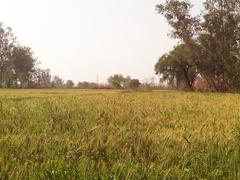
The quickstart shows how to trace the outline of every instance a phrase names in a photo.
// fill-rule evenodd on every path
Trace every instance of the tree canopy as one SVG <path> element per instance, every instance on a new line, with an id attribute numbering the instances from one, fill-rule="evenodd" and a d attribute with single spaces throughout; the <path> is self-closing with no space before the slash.
<path id="1" fill-rule="evenodd" d="M 191 61 L 185 45 L 183 44 L 177 46 L 168 54 L 166 54 L 159 58 L 159 60 L 155 66 L 155 70 L 156 74 L 159 74 L 162 82 L 167 81 L 167 83 L 173 87 L 180 88 L 178 87 L 182 86 L 187 89 L 192 89 L 194 84 L 194 82 L 197 76 L 197 71 L 195 67 L 191 64 Z"/>
<path id="2" fill-rule="evenodd" d="M 114 74 L 116 75 L 111 76 L 108 78 L 108 82 L 113 88 L 118 89 L 135 89 L 139 88 L 140 84 L 141 84 L 139 80 L 137 79 L 131 79 L 130 75 L 125 78 L 123 75 L 119 74 Z"/>
<path id="3" fill-rule="evenodd" d="M 115 74 L 115 75 L 109 77 L 108 80 L 109 83 L 113 88 L 118 89 L 122 89 L 123 88 L 123 84 L 125 80 L 126 79 L 122 76 L 124 75 L 119 74 Z"/>
<path id="4" fill-rule="evenodd" d="M 206 0 L 204 3 L 204 10 L 202 14 L 197 16 L 192 16 L 190 12 L 193 5 L 187 0 L 168 0 L 164 3 L 156 6 L 158 13 L 162 14 L 172 28 L 171 37 L 179 39 L 182 44 L 184 44 L 186 50 L 185 55 L 189 56 L 187 61 L 191 67 L 197 75 L 205 80 L 210 88 L 215 91 L 240 91 L 240 9 L 240 0 L 234 0 L 230 1 L 226 0 Z M 168 56 L 173 53 L 171 51 L 169 55 L 161 57 L 155 69 L 157 74 L 161 74 L 162 78 L 170 82 L 174 80 L 178 81 L 182 75 L 175 74 L 173 79 L 173 71 L 168 75 L 166 70 L 160 69 L 171 64 L 175 70 L 180 68 L 178 63 L 176 69 L 176 59 Z M 179 62 L 181 58 L 177 57 L 177 61 Z"/>
<path id="5" fill-rule="evenodd" d="M 33 76 L 34 78 L 34 73 L 36 73 L 36 67 L 38 63 L 37 59 L 34 57 L 31 48 L 20 45 L 17 41 L 15 36 L 13 34 L 11 28 L 7 27 L 5 27 L 1 22 L 0 24 L 0 87 L 29 87 L 31 83 L 32 85 L 34 80 Z M 37 83 L 37 81 L 33 83 Z"/>
<path id="6" fill-rule="evenodd" d="M 66 87 L 69 88 L 73 88 L 74 86 L 74 82 L 71 80 L 67 80 L 66 83 Z"/>

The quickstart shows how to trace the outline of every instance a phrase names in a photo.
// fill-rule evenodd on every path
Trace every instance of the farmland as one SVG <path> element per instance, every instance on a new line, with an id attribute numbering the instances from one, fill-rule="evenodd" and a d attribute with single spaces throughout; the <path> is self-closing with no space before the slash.
<path id="1" fill-rule="evenodd" d="M 240 116 L 240 95 L 236 94 L 201 93 L 166 91 L 140 92 L 131 92 L 98 90 L 34 90 L 0 90 L 0 179 L 225 179 L 240 179 L 240 128 L 239 124 Z"/>

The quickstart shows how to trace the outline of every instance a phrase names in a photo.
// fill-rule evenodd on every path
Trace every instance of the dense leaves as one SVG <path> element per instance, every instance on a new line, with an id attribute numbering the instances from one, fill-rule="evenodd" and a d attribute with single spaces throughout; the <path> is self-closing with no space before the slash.
<path id="1" fill-rule="evenodd" d="M 2 24 L 0 24 L 0 87 L 20 87 L 24 88 L 31 87 L 35 87 L 39 86 L 42 80 L 45 73 L 40 73 L 46 70 L 37 70 L 38 61 L 33 55 L 31 48 L 20 45 L 16 40 L 12 32 L 11 28 L 7 27 L 7 28 Z"/>
<path id="2" fill-rule="evenodd" d="M 131 79 L 130 75 L 129 77 L 128 75 L 125 79 L 123 75 L 119 74 L 114 74 L 116 75 L 111 76 L 108 78 L 108 82 L 112 88 L 119 89 L 135 89 L 139 88 L 139 87 L 141 84 L 139 80 L 137 79 Z"/>
<path id="3" fill-rule="evenodd" d="M 188 56 L 189 56 L 189 62 L 191 66 L 196 68 L 196 72 L 199 72 L 198 76 L 204 79 L 210 89 L 216 91 L 240 91 L 240 21 L 240 1 L 236 0 L 206 0 L 204 3 L 204 10 L 201 16 L 192 17 L 190 12 L 192 5 L 189 1 L 185 0 L 182 1 L 178 0 L 168 0 L 163 4 L 157 5 L 158 12 L 164 16 L 173 30 L 171 33 L 172 37 L 178 39 L 185 44 Z M 165 61 L 169 64 L 173 65 L 172 59 L 168 60 L 162 57 L 160 60 Z M 159 74 L 167 74 L 159 68 L 155 70 Z M 173 77 L 169 75 L 168 82 Z M 174 79 L 176 82 L 176 75 Z M 177 67 L 179 70 L 180 66 Z"/>
<path id="4" fill-rule="evenodd" d="M 192 65 L 189 55 L 184 44 L 178 46 L 172 51 L 168 54 L 163 55 L 155 66 L 155 69 L 156 73 L 160 75 L 161 79 L 161 81 L 167 81 L 167 83 L 173 87 L 179 88 L 181 86 L 184 88 L 192 89 L 193 88 L 193 84 L 197 76 L 197 72 L 196 68 Z"/>
<path id="5" fill-rule="evenodd" d="M 119 89 L 123 88 L 123 84 L 125 80 L 125 78 L 120 74 L 116 74 L 112 76 L 111 75 L 108 79 L 108 83 L 114 88 L 117 89 Z"/>
<path id="6" fill-rule="evenodd" d="M 73 88 L 74 86 L 74 82 L 71 80 L 67 80 L 66 83 L 66 87 L 69 88 Z"/>

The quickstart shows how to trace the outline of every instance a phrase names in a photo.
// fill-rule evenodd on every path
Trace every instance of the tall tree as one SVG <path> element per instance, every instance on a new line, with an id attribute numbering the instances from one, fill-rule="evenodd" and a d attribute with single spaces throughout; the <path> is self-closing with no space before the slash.
<path id="1" fill-rule="evenodd" d="M 181 44 L 176 47 L 168 54 L 163 55 L 159 60 L 155 66 L 155 71 L 160 77 L 162 82 L 163 81 L 167 81 L 167 83 L 173 87 L 179 88 L 181 84 L 184 88 L 188 89 L 192 89 L 194 84 L 194 82 L 197 76 L 197 69 L 191 63 L 190 57 L 185 45 Z"/>
<path id="2" fill-rule="evenodd" d="M 6 87 L 8 83 L 6 82 L 7 80 L 9 81 L 8 75 L 11 74 L 11 70 L 9 67 L 10 63 L 10 59 L 16 40 L 16 39 L 13 34 L 11 28 L 7 27 L 6 29 L 2 23 L 0 23 L 0 87 Z"/>
<path id="3" fill-rule="evenodd" d="M 197 65 L 198 55 L 198 46 L 195 40 L 197 36 L 200 29 L 200 20 L 199 16 L 192 16 L 190 12 L 193 5 L 187 0 L 167 0 L 165 3 L 157 5 L 156 8 L 159 14 L 162 14 L 166 19 L 168 23 L 172 28 L 170 35 L 173 38 L 178 39 L 185 43 L 188 50 L 191 52 L 192 59 Z"/>
<path id="4" fill-rule="evenodd" d="M 10 67 L 12 71 L 14 79 L 14 83 L 18 83 L 19 81 L 20 87 L 28 87 L 31 76 L 31 75 L 35 70 L 35 66 L 37 61 L 33 56 L 32 50 L 28 47 L 18 45 L 13 47 L 12 55 L 10 61 Z"/>
<path id="5" fill-rule="evenodd" d="M 28 47 L 22 46 L 17 43 L 16 39 L 13 34 L 11 28 L 7 27 L 5 27 L 1 22 L 0 25 L 0 87 L 28 87 L 32 77 L 36 68 L 37 63 L 37 59 L 33 57 L 33 53 L 31 49 Z"/>
<path id="6" fill-rule="evenodd" d="M 240 90 L 240 59 L 237 57 L 240 53 L 240 1 L 234 0 L 208 0 L 204 3 L 205 11 L 203 16 L 202 29 L 201 33 L 199 35 L 199 43 L 201 47 L 201 58 L 202 60 L 200 66 L 198 67 L 200 71 L 205 72 L 208 81 L 211 86 L 218 91 Z"/>
<path id="7" fill-rule="evenodd" d="M 190 63 L 197 69 L 203 79 L 205 79 L 209 87 L 217 91 L 240 90 L 240 61 L 239 57 L 240 51 L 240 0 L 206 0 L 204 4 L 205 11 L 200 19 L 199 16 L 193 17 L 190 12 L 192 5 L 188 0 L 167 0 L 166 2 L 157 6 L 158 12 L 164 16 L 173 30 L 171 33 L 172 37 L 176 38 L 184 42 L 187 48 L 190 59 Z"/>

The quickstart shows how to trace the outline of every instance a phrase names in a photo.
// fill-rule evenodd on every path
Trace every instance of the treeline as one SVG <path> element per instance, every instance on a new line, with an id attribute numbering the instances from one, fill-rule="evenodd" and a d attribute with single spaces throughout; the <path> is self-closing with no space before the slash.
<path id="1" fill-rule="evenodd" d="M 157 63 L 155 67 L 156 74 L 160 76 L 161 81 L 166 82 L 172 87 L 177 88 L 194 89 L 199 87 L 208 90 L 221 92 L 232 91 L 240 91 L 240 0 L 206 0 L 204 3 L 204 9 L 201 15 L 192 16 L 190 12 L 193 5 L 187 0 L 168 0 L 164 3 L 156 6 L 158 13 L 164 16 L 168 23 L 173 28 L 170 34 L 172 38 L 180 39 L 180 43 L 170 52 L 162 56 Z"/>
<path id="2" fill-rule="evenodd" d="M 0 22 L 0 88 L 73 88 L 75 83 L 71 80 L 64 81 L 63 79 L 58 76 L 54 76 L 52 77 L 49 69 L 43 69 L 39 67 L 40 61 L 33 55 L 33 51 L 28 47 L 21 45 L 17 40 L 17 39 L 12 32 L 12 30 L 10 27 L 6 27 Z"/>
<path id="3" fill-rule="evenodd" d="M 130 76 L 125 78 L 121 75 L 114 75 L 108 78 L 108 84 L 102 84 L 91 82 L 79 82 L 76 84 L 71 80 L 64 81 L 61 77 L 57 76 L 52 77 L 49 69 L 43 69 L 39 67 L 40 61 L 35 57 L 31 48 L 21 45 L 17 40 L 17 39 L 12 32 L 12 30 L 10 27 L 6 27 L 0 22 L 0 88 L 69 88 L 92 89 L 135 89 L 139 88 L 140 84 L 139 80 L 135 79 L 131 79 Z"/>
<path id="4" fill-rule="evenodd" d="M 125 77 L 123 75 L 119 74 L 114 74 L 116 75 L 111 76 L 108 78 L 108 82 L 112 88 L 117 89 L 137 89 L 139 88 L 141 84 L 139 80 L 137 79 L 133 79 L 129 76 Z"/>
<path id="5" fill-rule="evenodd" d="M 133 79 L 129 76 L 124 77 L 122 74 L 114 74 L 108 78 L 108 83 L 110 88 L 113 89 L 120 89 L 131 90 L 135 90 L 139 89 L 140 90 L 165 90 L 169 89 L 168 87 L 163 84 L 155 83 L 155 78 L 153 77 L 149 79 L 145 79 L 145 81 L 141 83 L 139 79 Z"/>

